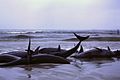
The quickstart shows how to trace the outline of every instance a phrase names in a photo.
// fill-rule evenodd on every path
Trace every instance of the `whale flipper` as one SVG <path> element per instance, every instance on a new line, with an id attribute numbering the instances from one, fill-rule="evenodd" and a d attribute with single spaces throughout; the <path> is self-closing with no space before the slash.
<path id="1" fill-rule="evenodd" d="M 111 51 L 110 47 L 108 45 L 107 49 L 110 51 Z"/>
<path id="2" fill-rule="evenodd" d="M 39 50 L 40 46 L 39 46 L 35 49 L 34 53 L 37 54 L 39 53 Z"/>
<path id="3" fill-rule="evenodd" d="M 84 51 L 82 44 L 78 53 L 84 52 Z"/>
<path id="4" fill-rule="evenodd" d="M 107 59 L 112 59 L 112 58 L 114 54 L 112 51 L 107 51 L 109 50 L 96 48 L 94 49 L 93 49 L 83 52 L 79 54 L 73 55 L 72 57 L 80 59 L 90 59 L 88 60 L 97 59 L 104 59 L 102 60 Z"/>

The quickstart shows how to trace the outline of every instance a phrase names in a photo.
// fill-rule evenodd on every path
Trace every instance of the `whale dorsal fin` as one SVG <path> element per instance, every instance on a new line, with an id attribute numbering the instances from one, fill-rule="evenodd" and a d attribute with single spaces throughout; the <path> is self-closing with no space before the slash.
<path id="1" fill-rule="evenodd" d="M 39 50 L 40 46 L 39 46 L 35 49 L 34 53 L 37 54 L 39 53 Z"/>
<path id="2" fill-rule="evenodd" d="M 102 51 L 102 49 L 95 47 L 94 48 L 100 51 Z"/>
<path id="3" fill-rule="evenodd" d="M 28 50 L 28 54 L 30 54 L 31 48 L 30 50 L 31 46 L 31 39 L 29 37 L 29 42 L 27 52 Z"/>
<path id="4" fill-rule="evenodd" d="M 114 51 L 117 53 L 120 51 L 118 50 Z"/>
<path id="5" fill-rule="evenodd" d="M 110 47 L 108 45 L 107 49 L 110 51 L 111 51 Z"/>
<path id="6" fill-rule="evenodd" d="M 27 59 L 29 65 L 31 62 L 32 57 L 31 48 L 31 39 L 29 37 L 29 42 L 27 52 Z"/>
<path id="7" fill-rule="evenodd" d="M 58 51 L 61 51 L 61 47 L 62 46 L 58 45 Z"/>
<path id="8" fill-rule="evenodd" d="M 79 53 L 84 52 L 83 46 L 81 44 L 80 48 Z"/>
<path id="9" fill-rule="evenodd" d="M 27 51 L 27 54 L 32 54 L 34 51 L 30 49 L 31 47 L 31 39 L 29 37 L 29 40 L 28 49 L 24 51 Z"/>

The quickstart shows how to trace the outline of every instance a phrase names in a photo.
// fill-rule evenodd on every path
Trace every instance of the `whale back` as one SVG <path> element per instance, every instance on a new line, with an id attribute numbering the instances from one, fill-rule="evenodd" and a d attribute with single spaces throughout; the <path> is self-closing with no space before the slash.
<path id="1" fill-rule="evenodd" d="M 78 53 L 84 52 L 83 46 L 81 44 L 80 49 Z"/>
<path id="2" fill-rule="evenodd" d="M 67 50 L 61 49 L 60 50 L 57 48 L 43 48 L 39 50 L 39 53 L 46 54 L 51 54 L 53 52 L 63 52 Z"/>
<path id="3" fill-rule="evenodd" d="M 99 49 L 95 48 L 97 49 L 92 49 L 81 53 L 73 56 L 73 57 L 78 58 L 98 58 L 107 57 L 105 58 L 109 57 L 108 58 L 113 56 L 110 54 L 113 54 L 113 52 L 105 49 Z"/>
<path id="4" fill-rule="evenodd" d="M 0 63 L 4 63 L 9 62 L 20 59 L 21 58 L 13 55 L 7 54 L 0 54 Z"/>
<path id="5" fill-rule="evenodd" d="M 70 56 L 71 55 L 76 52 L 79 47 L 81 42 L 79 42 L 76 46 L 66 51 L 62 52 L 57 52 L 53 53 L 53 55 L 60 56 L 66 58 Z"/>
<path id="6" fill-rule="evenodd" d="M 15 51 L 11 52 L 5 53 L 2 54 L 7 54 L 12 55 L 23 58 L 26 58 L 27 56 L 27 52 L 23 51 Z"/>

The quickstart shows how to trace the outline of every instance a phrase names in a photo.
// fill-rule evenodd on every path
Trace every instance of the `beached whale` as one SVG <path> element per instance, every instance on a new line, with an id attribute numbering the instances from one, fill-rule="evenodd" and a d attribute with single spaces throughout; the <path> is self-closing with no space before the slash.
<path id="1" fill-rule="evenodd" d="M 41 54 L 49 54 L 57 56 L 60 56 L 66 58 L 68 57 L 77 51 L 78 47 L 79 49 L 80 41 L 76 46 L 68 50 L 61 49 L 57 48 L 43 48 L 39 50 L 39 47 L 37 47 L 35 51 L 30 50 L 30 52 L 32 55 Z M 16 56 L 23 58 L 26 58 L 28 54 L 27 55 L 27 51 L 15 51 L 6 53 L 3 54 L 8 54 Z"/>
<path id="2" fill-rule="evenodd" d="M 112 58 L 114 53 L 112 51 L 104 49 L 96 48 L 83 52 L 80 53 L 72 56 L 72 57 L 77 58 L 89 58 L 87 59 L 96 58 Z"/>
<path id="3" fill-rule="evenodd" d="M 78 42 L 80 43 L 76 43 L 78 44 L 74 47 L 68 50 L 56 51 L 52 52 L 52 51 L 44 53 L 41 54 L 46 54 L 47 53 L 52 55 L 59 56 L 65 58 L 69 57 L 71 55 L 76 52 L 79 47 L 81 42 Z M 50 47 L 49 49 L 46 48 L 47 51 L 49 51 Z M 55 49 L 54 48 L 54 50 L 55 50 Z"/>
<path id="4" fill-rule="evenodd" d="M 21 65 L 26 65 L 33 64 L 46 63 L 51 63 L 64 64 L 69 64 L 70 62 L 68 60 L 61 57 L 48 54 L 37 54 L 33 55 L 31 52 L 31 48 L 30 50 L 31 45 L 31 41 L 29 38 L 29 42 L 27 52 L 27 57 L 26 58 L 22 58 L 15 60 L 13 60 L 13 61 L 2 64 L 0 64 L 1 68 L 3 66 L 8 66 Z M 38 53 L 38 48 L 37 51 Z"/>
<path id="5" fill-rule="evenodd" d="M 28 50 L 24 51 L 14 51 L 5 53 L 1 53 L 0 56 L 0 63 L 4 63 L 9 62 L 20 59 L 21 58 L 27 58 L 28 52 Z M 36 52 L 38 52 L 39 47 L 37 47 L 35 51 L 29 50 L 31 52 L 29 53 L 36 54 Z M 31 42 L 29 38 L 29 43 L 28 47 L 30 47 L 30 44 Z"/>
<path id="6" fill-rule="evenodd" d="M 30 49 L 31 43 L 31 39 L 29 39 L 28 49 L 24 51 L 15 51 L 4 53 L 1 54 L 7 54 L 16 56 L 22 58 L 27 58 L 28 54 L 28 50 L 32 55 L 34 55 L 39 53 L 39 50 L 40 46 L 37 47 L 34 51 Z"/>
<path id="7" fill-rule="evenodd" d="M 13 55 L 7 54 L 0 54 L 0 63 L 4 63 L 9 62 L 20 59 L 21 58 Z"/>
<path id="8" fill-rule="evenodd" d="M 1 54 L 6 54 L 13 55 L 18 57 L 25 58 L 27 57 L 27 50 L 25 51 L 15 51 L 4 53 Z M 34 50 L 36 51 L 30 50 L 30 53 L 33 55 L 38 54 L 39 48 L 41 47 L 38 47 Z"/>
<path id="9" fill-rule="evenodd" d="M 30 62 L 28 64 L 28 59 L 27 58 L 23 58 L 9 62 L 8 63 L 0 64 L 0 67 L 9 66 L 22 65 L 34 64 L 47 63 L 51 63 L 64 64 L 69 64 L 70 62 L 68 60 L 61 57 L 47 54 L 36 54 L 38 55 L 33 55 L 31 58 Z"/>
<path id="10" fill-rule="evenodd" d="M 43 48 L 39 50 L 39 47 L 37 47 L 35 51 L 30 50 L 30 52 L 32 55 L 39 54 L 40 53 L 41 55 L 41 53 L 44 54 L 50 54 L 63 57 L 66 58 L 70 56 L 71 55 L 76 52 L 81 42 L 82 41 L 88 38 L 83 39 L 85 38 L 83 36 L 82 38 L 78 44 L 74 47 L 72 49 L 68 50 L 61 49 L 60 45 L 59 44 L 58 48 Z M 26 51 L 12 51 L 14 52 L 9 52 L 5 54 L 9 54 L 17 56 L 22 58 L 26 58 L 28 54 L 27 53 Z M 29 40 L 29 43 L 31 43 L 31 40 Z M 74 34 L 75 34 L 75 33 L 74 32 Z M 77 36 L 78 36 L 78 35 L 77 34 Z"/>

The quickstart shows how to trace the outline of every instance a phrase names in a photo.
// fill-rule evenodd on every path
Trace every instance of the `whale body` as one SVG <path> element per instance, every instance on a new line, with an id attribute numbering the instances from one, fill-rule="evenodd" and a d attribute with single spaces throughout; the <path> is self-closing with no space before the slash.
<path id="1" fill-rule="evenodd" d="M 83 52 L 80 53 L 73 56 L 71 57 L 78 58 L 111 58 L 112 57 L 114 53 L 111 51 L 104 49 L 93 49 Z"/>
<path id="2" fill-rule="evenodd" d="M 28 50 L 24 51 L 15 51 L 4 53 L 1 54 L 7 54 L 15 56 L 22 58 L 27 58 L 28 52 L 27 53 Z M 38 54 L 38 53 L 40 46 L 39 46 L 34 50 L 36 51 L 30 50 L 30 53 L 33 55 Z"/>
<path id="3" fill-rule="evenodd" d="M 20 59 L 21 58 L 13 55 L 7 54 L 0 54 L 0 63 L 4 63 L 9 62 Z"/>
<path id="4" fill-rule="evenodd" d="M 23 58 L 27 57 L 27 52 L 23 51 L 11 51 L 13 52 L 4 53 L 2 54 L 7 54 L 12 55 Z"/>
<path id="5" fill-rule="evenodd" d="M 65 58 L 69 57 L 71 55 L 76 52 L 79 47 L 81 42 L 78 42 L 80 43 L 76 43 L 78 44 L 74 47 L 68 50 L 63 50 L 65 51 L 61 50 L 63 51 L 57 51 L 55 52 L 56 51 L 52 52 L 52 51 L 47 54 L 58 56 Z M 47 53 L 43 53 L 41 54 L 45 54 Z"/>
<path id="6" fill-rule="evenodd" d="M 64 64 L 69 64 L 70 62 L 68 60 L 61 57 L 47 54 L 36 54 L 38 55 L 33 55 L 31 59 L 29 64 L 34 64 L 47 63 L 51 63 Z M 7 63 L 3 64 L 0 65 L 1 67 L 4 66 L 2 67 L 6 66 L 10 66 L 21 65 L 28 65 L 28 59 L 26 58 L 20 58 L 22 59 L 12 61 Z"/>

